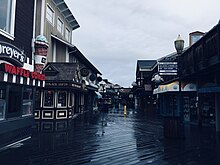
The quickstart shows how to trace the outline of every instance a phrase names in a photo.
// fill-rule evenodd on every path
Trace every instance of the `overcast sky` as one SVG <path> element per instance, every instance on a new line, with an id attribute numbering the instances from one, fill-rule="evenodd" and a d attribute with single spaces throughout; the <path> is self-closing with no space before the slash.
<path id="1" fill-rule="evenodd" d="M 185 46 L 188 46 L 188 35 L 190 32 L 197 31 L 207 32 L 217 24 L 220 18 L 220 0 L 184 0 L 180 1 L 174 0 L 65 0 L 65 1 L 80 25 L 78 29 L 73 31 L 73 44 L 77 46 L 80 51 L 87 57 L 90 62 L 94 64 L 99 71 L 103 74 L 102 78 L 106 78 L 113 83 L 117 83 L 122 86 L 129 87 L 135 79 L 135 75 L 137 60 L 142 59 L 156 59 L 169 54 L 175 51 L 173 42 L 177 37 L 179 33 L 185 41 Z"/>

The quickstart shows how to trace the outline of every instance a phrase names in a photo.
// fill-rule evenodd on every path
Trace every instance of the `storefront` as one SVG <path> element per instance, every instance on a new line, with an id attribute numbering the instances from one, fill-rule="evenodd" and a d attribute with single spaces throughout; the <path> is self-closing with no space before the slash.
<path id="1" fill-rule="evenodd" d="M 74 118 L 78 114 L 83 112 L 85 108 L 85 94 L 87 93 L 87 89 L 85 88 L 85 84 L 80 83 L 80 79 L 77 68 L 77 65 L 73 63 L 48 63 L 43 71 L 46 76 L 45 88 L 38 88 L 36 92 L 36 96 L 35 101 L 36 102 L 35 119 L 39 120 L 60 120 L 65 119 L 63 120 Z"/>
<path id="2" fill-rule="evenodd" d="M 34 101 L 35 97 L 35 93 L 36 87 L 44 87 L 45 83 L 45 75 L 35 72 L 31 70 L 31 66 L 26 64 L 26 56 L 23 52 L 13 45 L 2 41 L 0 43 L 0 148 L 25 139 L 30 138 L 31 134 L 31 128 L 33 124 L 33 113 L 35 105 Z"/>
<path id="3" fill-rule="evenodd" d="M 154 91 L 153 93 L 158 95 L 158 99 L 160 111 L 163 116 L 180 116 L 180 111 L 179 113 L 178 107 L 179 83 L 180 82 L 176 81 L 165 85 L 159 85 L 158 88 L 154 89 Z M 184 122 L 195 121 L 197 120 L 197 102 L 196 98 L 197 98 L 196 93 L 197 89 L 195 84 L 191 83 L 184 83 L 182 82 L 181 92 L 182 96 L 183 117 Z"/>

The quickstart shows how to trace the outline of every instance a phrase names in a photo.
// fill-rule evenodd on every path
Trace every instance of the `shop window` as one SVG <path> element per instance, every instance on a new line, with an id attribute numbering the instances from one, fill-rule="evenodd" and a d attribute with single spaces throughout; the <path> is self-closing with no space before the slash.
<path id="1" fill-rule="evenodd" d="M 22 111 L 22 116 L 32 115 L 33 113 L 33 92 L 32 88 L 24 88 L 23 94 L 23 98 Z"/>
<path id="2" fill-rule="evenodd" d="M 65 91 L 58 91 L 57 102 L 57 107 L 66 107 L 67 105 L 67 92 Z"/>
<path id="3" fill-rule="evenodd" d="M 54 107 L 54 91 L 50 90 L 46 90 L 44 93 L 44 107 Z"/>
<path id="4" fill-rule="evenodd" d="M 9 85 L 9 90 L 8 101 L 9 105 L 8 103 L 8 111 L 7 115 L 9 118 L 12 117 L 17 117 L 21 115 L 21 95 L 22 91 L 21 88 L 23 87 L 16 85 L 11 85 L 10 87 Z"/>
<path id="5" fill-rule="evenodd" d="M 69 93 L 69 105 L 67 106 L 72 107 L 74 106 L 75 97 L 75 94 L 73 93 Z"/>
<path id="6" fill-rule="evenodd" d="M 53 26 L 54 24 L 54 12 L 52 8 L 48 5 L 47 6 L 46 18 L 48 21 L 48 22 L 52 24 Z"/>
<path id="7" fill-rule="evenodd" d="M 5 88 L 1 88 L 0 91 L 0 120 L 3 120 L 5 117 L 5 113 L 6 103 L 6 99 L 5 98 L 6 92 Z"/>
<path id="8" fill-rule="evenodd" d="M 36 108 L 40 108 L 41 106 L 41 91 L 40 90 L 36 90 L 35 95 L 35 106 Z"/>
<path id="9" fill-rule="evenodd" d="M 14 38 L 14 31 L 15 15 L 15 8 L 16 0 L 1 0 L 0 3 L 1 1 L 0 10 L 0 34 L 1 34 L 13 40 Z"/>
<path id="10" fill-rule="evenodd" d="M 81 98 L 81 105 L 84 105 L 84 95 L 82 93 Z"/>

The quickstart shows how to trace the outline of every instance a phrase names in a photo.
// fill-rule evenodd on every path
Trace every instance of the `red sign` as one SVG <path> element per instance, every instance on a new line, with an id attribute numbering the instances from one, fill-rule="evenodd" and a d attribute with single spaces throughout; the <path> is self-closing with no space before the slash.
<path id="1" fill-rule="evenodd" d="M 22 76 L 28 78 L 36 79 L 39 80 L 44 81 L 45 79 L 45 75 L 43 74 L 41 74 L 37 72 L 32 72 L 28 70 L 18 67 L 8 64 L 4 63 L 2 63 L 1 66 L 2 70 L 6 72 L 6 73 Z"/>

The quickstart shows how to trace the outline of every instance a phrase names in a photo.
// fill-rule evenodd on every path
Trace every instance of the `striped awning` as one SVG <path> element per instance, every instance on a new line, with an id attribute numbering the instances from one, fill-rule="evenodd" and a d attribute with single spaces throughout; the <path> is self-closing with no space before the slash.
<path id="1" fill-rule="evenodd" d="M 17 75 L 15 75 L 7 73 L 0 71 L 0 82 L 4 82 L 16 84 L 23 85 L 33 86 L 40 87 L 44 87 L 45 85 L 45 81 L 40 80 L 36 79 L 33 79 L 29 77 L 25 77 Z"/>

